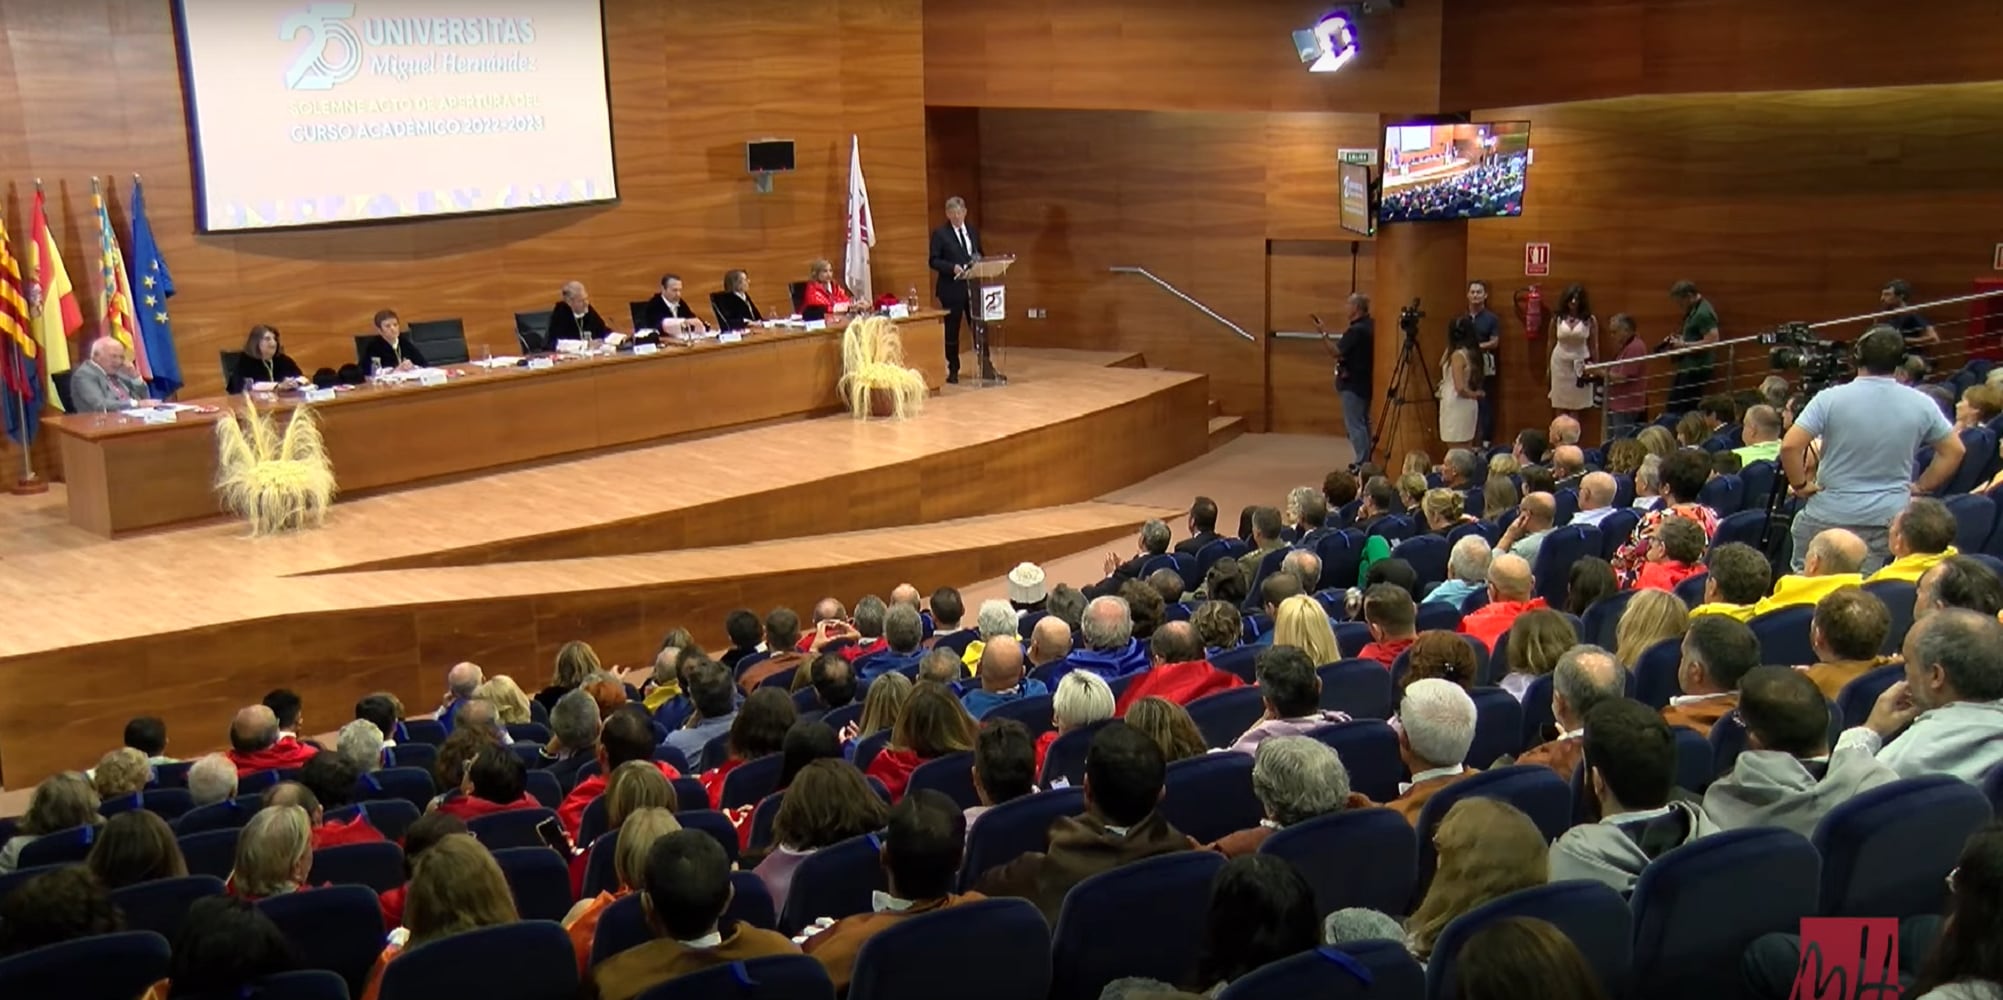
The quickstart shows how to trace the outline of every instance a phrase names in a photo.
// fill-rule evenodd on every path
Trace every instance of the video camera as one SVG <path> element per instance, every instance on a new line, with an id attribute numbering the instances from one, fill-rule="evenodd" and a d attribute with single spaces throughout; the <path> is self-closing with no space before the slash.
<path id="1" fill-rule="evenodd" d="M 1399 327 L 1406 337 L 1415 340 L 1419 336 L 1420 322 L 1427 315 L 1421 308 L 1421 299 L 1415 296 L 1410 305 L 1403 307 L 1399 315 Z"/>
<path id="2" fill-rule="evenodd" d="M 1849 344 L 1814 337 L 1808 323 L 1790 322 L 1758 335 L 1759 343 L 1770 346 L 1769 359 L 1773 370 L 1799 371 L 1803 390 L 1809 396 L 1850 375 L 1855 367 Z"/>

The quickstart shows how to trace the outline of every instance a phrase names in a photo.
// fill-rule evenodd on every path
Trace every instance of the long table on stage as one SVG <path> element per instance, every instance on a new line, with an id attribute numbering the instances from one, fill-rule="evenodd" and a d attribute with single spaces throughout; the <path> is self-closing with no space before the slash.
<path id="1" fill-rule="evenodd" d="M 823 330 L 761 329 L 737 342 L 664 347 L 656 354 L 567 358 L 544 370 L 451 366 L 446 384 L 357 386 L 315 406 L 341 494 L 371 492 L 444 477 L 779 419 L 825 414 L 845 408 L 836 388 L 842 371 L 840 325 Z M 151 424 L 118 414 L 65 415 L 43 422 L 59 438 L 71 523 L 103 536 L 214 518 L 221 513 L 213 488 L 216 472 L 215 416 L 183 412 L 174 423 Z M 908 364 L 922 372 L 933 390 L 944 384 L 943 312 L 925 310 L 898 322 Z M 191 401 L 227 411 L 242 407 L 240 397 Z M 281 394 L 259 404 L 284 414 L 297 405 Z"/>

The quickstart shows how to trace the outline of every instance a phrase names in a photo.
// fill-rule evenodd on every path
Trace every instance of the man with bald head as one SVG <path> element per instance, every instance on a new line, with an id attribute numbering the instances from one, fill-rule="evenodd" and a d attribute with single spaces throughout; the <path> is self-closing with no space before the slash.
<path id="1" fill-rule="evenodd" d="M 1534 583 L 1529 562 L 1517 554 L 1499 552 L 1491 561 L 1488 573 L 1489 603 L 1462 619 L 1459 631 L 1477 638 L 1492 652 L 1495 647 L 1496 640 L 1512 626 L 1517 617 L 1527 611 L 1545 608 L 1546 604 L 1542 598 L 1534 596 Z"/>
<path id="2" fill-rule="evenodd" d="M 1497 550 L 1521 557 L 1526 563 L 1534 565 L 1544 540 L 1555 526 L 1556 506 L 1554 496 L 1547 492 L 1536 492 L 1523 497 L 1517 516 L 1508 527 L 1496 546 Z"/>
<path id="3" fill-rule="evenodd" d="M 474 697 L 464 700 L 454 712 L 453 729 L 469 727 L 492 734 L 496 741 L 504 745 L 512 745 L 513 741 L 500 717 L 497 704 L 485 698 Z"/>
<path id="4" fill-rule="evenodd" d="M 1771 595 L 1759 601 L 1754 607 L 1754 615 L 1789 606 L 1815 605 L 1830 594 L 1844 587 L 1861 585 L 1863 579 L 1860 570 L 1868 555 L 1867 545 L 1862 538 L 1847 529 L 1831 528 L 1818 533 L 1811 541 L 1804 557 L 1802 573 L 1785 575 L 1775 582 Z"/>
<path id="5" fill-rule="evenodd" d="M 2003 618 L 2003 581 L 1981 561 L 1971 556 L 1957 555 L 1943 560 L 1924 572 L 1917 583 L 1913 616 L 1915 622 L 1942 608 L 1960 608 Z"/>
<path id="6" fill-rule="evenodd" d="M 1084 641 L 1083 648 L 1073 650 L 1063 662 L 1045 671 L 1042 679 L 1046 685 L 1053 687 L 1071 670 L 1088 670 L 1109 681 L 1147 668 L 1149 664 L 1146 648 L 1133 635 L 1133 624 L 1129 604 L 1117 595 L 1094 598 L 1088 605 L 1081 619 L 1079 631 Z"/>
<path id="7" fill-rule="evenodd" d="M 1559 731 L 1555 738 L 1525 751 L 1514 763 L 1548 766 L 1568 782 L 1583 757 L 1584 720 L 1588 711 L 1602 702 L 1617 700 L 1625 696 L 1626 673 L 1612 653 L 1597 645 L 1580 644 L 1560 655 L 1552 674 L 1552 713 Z"/>
<path id="8" fill-rule="evenodd" d="M 1552 420 L 1548 429 L 1548 438 L 1553 446 L 1566 445 L 1577 445 L 1581 442 L 1582 432 L 1580 422 L 1573 416 L 1561 413 Z"/>
<path id="9" fill-rule="evenodd" d="M 1184 705 L 1209 694 L 1244 686 L 1245 682 L 1233 674 L 1216 668 L 1207 661 L 1203 639 L 1193 624 L 1187 621 L 1165 622 L 1150 638 L 1148 644 L 1150 668 L 1142 673 L 1118 695 L 1114 715 L 1123 715 L 1132 704 L 1145 697 L 1160 697 Z"/>
<path id="10" fill-rule="evenodd" d="M 1599 526 L 1601 521 L 1615 509 L 1613 505 L 1617 494 L 1617 482 L 1611 474 L 1601 471 L 1594 471 L 1586 474 L 1580 479 L 1578 489 L 1578 508 L 1571 519 L 1570 524 L 1585 526 Z"/>
<path id="11" fill-rule="evenodd" d="M 472 697 L 474 692 L 485 680 L 482 669 L 478 665 L 468 662 L 460 662 L 448 670 L 448 690 L 436 718 L 448 735 L 452 731 L 459 708 Z"/>
<path id="12" fill-rule="evenodd" d="M 1322 571 L 1322 560 L 1312 549 L 1297 548 L 1290 551 L 1283 559 L 1280 567 L 1280 571 L 1293 575 L 1300 584 L 1302 593 L 1312 594 L 1317 590 Z"/>
<path id="13" fill-rule="evenodd" d="M 1575 444 L 1565 444 L 1554 449 L 1552 455 L 1552 468 L 1556 481 L 1556 487 L 1560 489 L 1577 489 L 1581 479 L 1587 472 L 1584 450 Z"/>
<path id="14" fill-rule="evenodd" d="M 268 707 L 258 704 L 239 709 L 230 728 L 230 750 L 227 755 L 240 776 L 267 770 L 299 768 L 319 752 L 318 748 L 291 738 L 281 738 L 278 718 Z"/>
<path id="15" fill-rule="evenodd" d="M 1784 432 L 1783 419 L 1780 411 L 1771 405 L 1759 404 L 1748 408 L 1742 422 L 1743 446 L 1732 449 L 1745 465 L 1757 461 L 1777 462 L 1781 439 Z"/>
<path id="16" fill-rule="evenodd" d="M 979 687 L 966 693 L 961 700 L 968 713 L 977 721 L 1001 705 L 1027 698 L 1048 694 L 1048 689 L 1041 681 L 1026 677 L 1024 650 L 1019 640 L 1012 636 L 999 636 L 986 643 L 981 654 L 978 669 Z"/>
<path id="17" fill-rule="evenodd" d="M 89 349 L 89 360 L 75 367 L 70 378 L 72 402 L 77 412 L 113 412 L 133 407 L 154 405 L 146 383 L 135 368 L 128 363 L 126 349 L 122 343 L 112 337 L 102 337 L 92 342 Z"/>
<path id="18" fill-rule="evenodd" d="M 1026 654 L 1027 669 L 1034 670 L 1064 660 L 1070 655 L 1074 644 L 1073 634 L 1070 626 L 1054 615 L 1047 615 L 1037 621 L 1032 632 L 1030 646 Z"/>
<path id="19" fill-rule="evenodd" d="M 613 332 L 592 305 L 587 290 L 581 282 L 573 280 L 564 284 L 560 291 L 560 299 L 553 307 L 549 320 L 546 348 L 554 351 L 558 340 L 582 341 L 588 338 L 602 338 Z"/>

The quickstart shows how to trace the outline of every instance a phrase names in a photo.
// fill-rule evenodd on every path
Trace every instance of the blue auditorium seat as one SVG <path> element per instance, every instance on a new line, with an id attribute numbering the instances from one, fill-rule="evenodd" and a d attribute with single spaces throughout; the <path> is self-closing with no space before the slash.
<path id="1" fill-rule="evenodd" d="M 1039 792 L 1000 804 L 985 812 L 970 829 L 959 883 L 963 891 L 969 888 L 987 871 L 1027 852 L 1045 850 L 1049 826 L 1059 818 L 1081 815 L 1084 811 L 1083 787 L 1074 786 Z"/>
<path id="2" fill-rule="evenodd" d="M 1324 710 L 1342 711 L 1355 719 L 1389 719 L 1394 709 L 1391 673 L 1387 666 L 1375 660 L 1347 659 L 1318 667 L 1317 675 L 1321 683 L 1320 707 Z"/>
<path id="3" fill-rule="evenodd" d="M 1831 809 L 1818 824 L 1811 840 L 1822 858 L 1821 915 L 1832 917 L 1911 917 L 1942 912 L 1945 876 L 1955 867 L 1968 838 L 1991 820 L 1992 809 L 1982 790 L 1953 776 L 1933 775 L 1900 780 L 1863 792 Z"/>
<path id="4" fill-rule="evenodd" d="M 1387 802 L 1397 797 L 1399 782 L 1406 776 L 1396 734 L 1385 721 L 1359 719 L 1344 723 L 1335 723 L 1309 730 L 1306 735 L 1336 750 L 1349 775 L 1352 789 L 1378 802 Z"/>
<path id="5" fill-rule="evenodd" d="M 1681 1000 L 1692 997 L 1733 997 L 1742 995 L 1741 960 L 1750 942 L 1767 933 L 1797 933 L 1801 918 L 1816 915 L 1820 888 L 1820 859 L 1808 839 L 1779 828 L 1746 828 L 1713 834 L 1666 853 L 1644 868 L 1630 897 L 1634 936 L 1631 996 L 1638 1000 Z"/>
<path id="6" fill-rule="evenodd" d="M 516 923 L 477 929 L 439 938 L 411 948 L 385 967 L 380 994 L 381 1000 L 436 1000 L 443 997 L 478 997 L 482 1000 L 543 1000 L 575 994 L 578 984 L 578 967 L 571 942 L 561 925 L 550 921 L 525 920 Z"/>
<path id="7" fill-rule="evenodd" d="M 1177 984 L 1190 979 L 1203 944 L 1211 882 L 1225 860 L 1214 852 L 1188 851 L 1132 862 L 1082 880 L 1066 894 L 1052 933 L 1052 1000 L 1095 1000 L 1111 980 L 1134 975 Z M 1146 920 L 1134 920 L 1135 914 L 1146 914 Z"/>
<path id="8" fill-rule="evenodd" d="M 1422 997 L 1425 987 L 1425 972 L 1402 943 L 1390 941 L 1360 941 L 1336 947 L 1326 946 L 1266 965 L 1232 982 L 1218 996 L 1218 1000 L 1296 1000 L 1310 997 L 1320 1000 L 1393 1000 Z"/>
<path id="9" fill-rule="evenodd" d="M 1254 757 L 1244 753 L 1216 753 L 1173 762 L 1167 766 L 1160 809 L 1163 816 L 1174 828 L 1202 843 L 1209 843 L 1235 832 L 1255 826 L 1264 816 L 1264 807 L 1253 792 L 1251 776 Z"/>
<path id="10" fill-rule="evenodd" d="M 1381 808 L 1343 810 L 1284 827 L 1265 840 L 1258 852 L 1279 857 L 1293 863 L 1314 889 L 1319 913 L 1324 916 L 1339 909 L 1360 906 L 1400 917 L 1407 911 L 1416 886 L 1418 849 L 1417 837 L 1410 823 L 1394 810 Z"/>
<path id="11" fill-rule="evenodd" d="M 951 983 L 954 1000 L 1009 1000 L 1047 996 L 1051 979 L 1051 939 L 1049 926 L 1034 906 L 1020 899 L 989 899 L 938 910 L 904 920 L 871 936 L 856 955 L 848 995 L 856 1000 L 931 1000 L 941 995 L 940 983 Z M 968 942 L 978 942 L 981 963 L 978 975 L 968 975 L 964 950 Z"/>
<path id="12" fill-rule="evenodd" d="M 1631 961 L 1631 917 L 1627 903 L 1615 889 L 1596 881 L 1570 880 L 1520 890 L 1482 904 L 1454 919 L 1440 932 L 1428 961 L 1428 1000 L 1451 1000 L 1461 995 L 1456 978 L 1456 961 L 1459 951 L 1478 931 L 1500 920 L 1515 917 L 1535 918 L 1552 924 L 1577 946 L 1599 979 L 1607 997 L 1623 997 L 1627 992 Z"/>

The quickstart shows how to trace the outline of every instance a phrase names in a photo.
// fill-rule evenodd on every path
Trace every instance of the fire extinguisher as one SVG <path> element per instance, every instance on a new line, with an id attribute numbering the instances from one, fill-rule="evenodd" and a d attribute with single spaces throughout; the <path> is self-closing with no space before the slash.
<path id="1" fill-rule="evenodd" d="M 1513 298 L 1516 315 L 1522 323 L 1528 340 L 1536 340 L 1542 337 L 1545 324 L 1549 318 L 1545 308 L 1540 285 L 1534 284 L 1515 292 Z"/>

